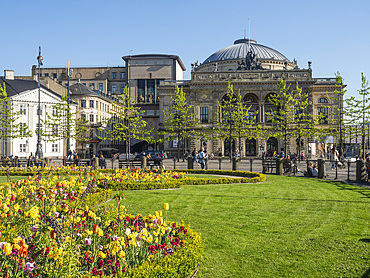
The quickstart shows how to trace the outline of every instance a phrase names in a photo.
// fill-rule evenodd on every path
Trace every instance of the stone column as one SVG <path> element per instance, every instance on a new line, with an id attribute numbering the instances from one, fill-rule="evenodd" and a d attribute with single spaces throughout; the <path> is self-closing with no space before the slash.
<path id="1" fill-rule="evenodd" d="M 356 181 L 360 182 L 364 182 L 366 179 L 366 165 L 364 160 L 357 160 L 356 163 Z"/>
<path id="2" fill-rule="evenodd" d="M 194 169 L 194 165 L 192 156 L 190 155 L 187 159 L 188 165 L 188 169 Z"/>
<path id="3" fill-rule="evenodd" d="M 320 158 L 318 160 L 318 178 L 324 178 L 326 175 L 325 164 L 325 160 Z"/>
<path id="4" fill-rule="evenodd" d="M 283 159 L 281 158 L 277 158 L 276 161 L 276 174 L 278 175 L 282 175 L 283 173 Z"/>

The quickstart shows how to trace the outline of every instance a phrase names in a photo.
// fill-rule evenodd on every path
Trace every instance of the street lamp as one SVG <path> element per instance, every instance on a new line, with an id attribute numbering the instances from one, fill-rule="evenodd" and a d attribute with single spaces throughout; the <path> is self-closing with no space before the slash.
<path id="1" fill-rule="evenodd" d="M 43 65 L 42 60 L 43 62 L 43 58 L 41 55 L 41 46 L 39 46 L 39 56 L 37 57 L 38 63 L 38 107 L 37 111 L 38 117 L 37 139 L 37 142 L 35 156 L 36 163 L 37 163 L 39 159 L 40 162 L 41 167 L 42 165 L 43 155 L 41 141 L 41 98 L 40 79 L 40 66 Z"/>
<path id="2" fill-rule="evenodd" d="M 70 90 L 70 76 L 73 70 L 69 68 L 69 60 L 68 63 L 68 67 L 67 72 L 68 76 L 67 93 L 67 154 L 70 147 L 70 111 L 70 105 L 71 101 Z"/>

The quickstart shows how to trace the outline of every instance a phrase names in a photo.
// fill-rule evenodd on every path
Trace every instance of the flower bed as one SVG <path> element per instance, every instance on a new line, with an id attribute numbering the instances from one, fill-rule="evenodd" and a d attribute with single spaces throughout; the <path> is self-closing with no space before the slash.
<path id="1" fill-rule="evenodd" d="M 111 191 L 107 189 L 109 182 L 102 188 L 97 187 L 98 176 L 94 174 L 81 177 L 76 175 L 62 181 L 56 176 L 49 176 L 45 179 L 38 177 L 17 181 L 16 183 L 0 185 L 0 260 L 0 272 L 3 277 L 110 277 L 173 277 L 189 277 L 201 260 L 203 245 L 200 235 L 185 225 L 166 221 L 161 211 L 147 217 L 127 214 L 119 195 L 113 196 Z M 115 209 L 106 209 L 104 202 L 111 198 L 120 199 Z"/>

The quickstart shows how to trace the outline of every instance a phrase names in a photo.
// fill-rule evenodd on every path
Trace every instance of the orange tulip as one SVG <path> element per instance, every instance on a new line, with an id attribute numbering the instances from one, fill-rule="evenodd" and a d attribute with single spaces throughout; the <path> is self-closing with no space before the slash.
<path id="1" fill-rule="evenodd" d="M 26 248 L 22 246 L 22 248 L 21 246 L 19 253 L 20 251 L 20 257 L 23 258 L 27 257 L 28 252 L 27 248 Z"/>
<path id="2" fill-rule="evenodd" d="M 15 197 L 16 196 L 12 195 L 10 201 L 10 202 L 14 202 L 15 201 Z"/>
<path id="3" fill-rule="evenodd" d="M 164 210 L 167 211 L 169 210 L 169 205 L 170 204 L 166 203 L 164 205 Z"/>

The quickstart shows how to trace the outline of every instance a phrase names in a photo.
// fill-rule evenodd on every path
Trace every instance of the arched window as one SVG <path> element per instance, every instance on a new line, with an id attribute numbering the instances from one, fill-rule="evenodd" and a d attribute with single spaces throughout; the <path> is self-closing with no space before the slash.
<path id="1" fill-rule="evenodd" d="M 318 102 L 319 103 L 328 103 L 328 100 L 325 98 L 323 97 L 319 99 Z"/>
<path id="2" fill-rule="evenodd" d="M 245 146 L 245 155 L 248 156 L 256 156 L 256 139 L 252 139 L 254 138 L 250 139 L 246 139 Z"/>
<path id="3" fill-rule="evenodd" d="M 258 115 L 259 111 L 258 98 L 255 94 L 249 93 L 245 95 L 243 99 L 244 105 L 247 107 L 252 106 L 249 108 L 248 115 L 245 119 L 247 121 L 254 122 L 252 123 L 258 122 Z"/>

